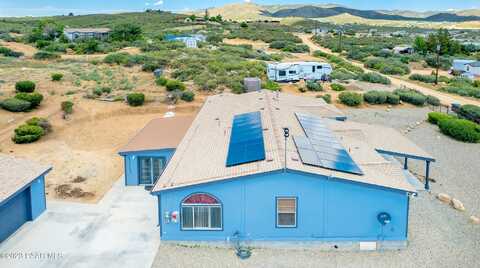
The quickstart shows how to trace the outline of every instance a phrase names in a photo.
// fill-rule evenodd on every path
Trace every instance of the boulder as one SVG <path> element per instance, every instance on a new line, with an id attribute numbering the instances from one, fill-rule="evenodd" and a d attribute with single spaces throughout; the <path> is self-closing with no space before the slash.
<path id="1" fill-rule="evenodd" d="M 458 210 L 461 211 L 465 211 L 465 208 L 462 202 L 457 199 L 453 198 L 451 202 L 453 207 Z"/>
<path id="2" fill-rule="evenodd" d="M 443 193 L 439 193 L 437 196 L 437 199 L 444 203 L 449 204 L 451 203 L 452 199 L 448 194 Z"/>
<path id="3" fill-rule="evenodd" d="M 477 217 L 472 215 L 471 217 L 470 215 L 470 222 L 474 224 L 480 224 L 480 218 Z"/>

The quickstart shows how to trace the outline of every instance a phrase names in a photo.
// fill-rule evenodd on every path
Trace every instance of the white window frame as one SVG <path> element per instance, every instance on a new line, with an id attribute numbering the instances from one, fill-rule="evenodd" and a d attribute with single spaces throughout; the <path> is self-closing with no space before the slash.
<path id="1" fill-rule="evenodd" d="M 297 226 L 297 220 L 298 214 L 297 216 L 298 204 L 298 198 L 296 197 L 277 197 L 275 198 L 276 214 L 276 227 L 279 228 L 296 228 Z M 279 208 L 278 204 L 279 200 L 292 200 L 292 198 L 295 202 L 294 219 L 295 220 L 294 225 L 280 225 L 279 222 L 279 214 L 282 214 L 279 212 Z"/>
<path id="2" fill-rule="evenodd" d="M 223 230 L 223 212 L 222 205 L 220 204 L 186 204 L 182 203 L 181 208 L 181 213 L 183 214 L 183 208 L 187 207 L 191 207 L 192 209 L 192 226 L 194 227 L 184 227 L 183 216 L 183 215 L 180 215 L 181 221 L 181 230 L 185 230 L 187 231 L 191 230 L 198 231 L 196 230 L 205 231 L 214 231 Z M 220 210 L 220 227 L 195 227 L 195 207 L 204 207 L 208 208 L 208 225 L 211 226 L 211 209 L 214 208 L 219 208 Z"/>

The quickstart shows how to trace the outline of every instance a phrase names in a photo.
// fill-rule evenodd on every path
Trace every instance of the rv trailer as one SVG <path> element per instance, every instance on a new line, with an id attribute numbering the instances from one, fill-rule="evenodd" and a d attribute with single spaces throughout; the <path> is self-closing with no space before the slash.
<path id="1" fill-rule="evenodd" d="M 310 80 L 317 81 L 319 80 L 326 81 L 330 79 L 330 75 L 332 71 L 332 67 L 329 63 L 311 62 L 290 62 L 286 63 L 276 63 L 268 64 L 267 75 L 269 80 L 280 82 L 286 82 L 304 80 Z"/>

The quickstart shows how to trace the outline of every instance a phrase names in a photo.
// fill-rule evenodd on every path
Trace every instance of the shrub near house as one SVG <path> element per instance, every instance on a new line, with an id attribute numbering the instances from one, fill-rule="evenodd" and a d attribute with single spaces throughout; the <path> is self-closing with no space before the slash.
<path id="1" fill-rule="evenodd" d="M 342 103 L 348 106 L 358 106 L 363 103 L 362 102 L 363 99 L 361 94 L 353 92 L 343 92 L 339 94 L 339 99 L 341 102 Z"/>
<path id="2" fill-rule="evenodd" d="M 14 135 L 12 139 L 15 143 L 20 144 L 31 143 L 36 141 L 46 134 L 51 131 L 51 125 L 46 119 L 34 117 L 29 120 L 24 124 L 20 126 L 14 130 Z"/>

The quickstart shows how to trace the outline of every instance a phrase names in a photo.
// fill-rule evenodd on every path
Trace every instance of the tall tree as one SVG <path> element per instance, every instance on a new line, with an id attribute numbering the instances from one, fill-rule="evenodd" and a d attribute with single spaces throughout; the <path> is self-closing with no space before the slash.
<path id="1" fill-rule="evenodd" d="M 416 51 L 421 54 L 426 55 L 428 51 L 428 48 L 427 43 L 424 37 L 420 36 L 418 36 L 415 38 L 414 45 L 415 46 L 413 46 L 415 50 Z"/>

